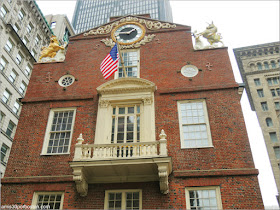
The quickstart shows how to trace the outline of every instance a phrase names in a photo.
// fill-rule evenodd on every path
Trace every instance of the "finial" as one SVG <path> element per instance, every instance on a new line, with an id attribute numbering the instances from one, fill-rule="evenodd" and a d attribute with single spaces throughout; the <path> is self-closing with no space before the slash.
<path id="1" fill-rule="evenodd" d="M 82 132 L 77 139 L 77 141 L 78 143 L 76 144 L 82 144 L 84 140 L 82 134 Z"/>
<path id="2" fill-rule="evenodd" d="M 166 140 L 166 136 L 167 136 L 162 128 L 160 135 L 159 134 L 160 140 Z"/>

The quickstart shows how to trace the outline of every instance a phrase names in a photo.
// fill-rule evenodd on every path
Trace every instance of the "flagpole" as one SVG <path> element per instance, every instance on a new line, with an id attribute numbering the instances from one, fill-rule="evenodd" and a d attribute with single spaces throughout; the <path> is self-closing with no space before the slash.
<path id="1" fill-rule="evenodd" d="M 125 77 L 127 77 L 127 75 L 125 69 L 124 63 L 121 52 L 121 49 L 116 37 L 115 36 L 116 40 L 117 46 L 119 54 L 119 56 L 121 60 L 122 67 L 124 74 Z"/>

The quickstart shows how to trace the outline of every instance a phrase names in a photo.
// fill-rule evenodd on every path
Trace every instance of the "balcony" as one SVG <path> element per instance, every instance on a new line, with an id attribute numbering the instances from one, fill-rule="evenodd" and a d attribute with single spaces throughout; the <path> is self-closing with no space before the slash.
<path id="1" fill-rule="evenodd" d="M 82 137 L 82 133 L 79 137 L 75 146 L 75 152 L 73 161 L 69 163 L 73 170 L 73 180 L 75 181 L 77 190 L 81 196 L 87 196 L 88 184 L 101 183 L 140 182 L 159 181 L 160 187 L 160 191 L 164 194 L 168 194 L 168 177 L 172 170 L 171 157 L 168 157 L 167 150 L 167 144 L 166 135 L 162 129 L 160 136 L 160 140 L 151 142 L 126 143 L 110 144 L 83 144 L 84 139 Z"/>

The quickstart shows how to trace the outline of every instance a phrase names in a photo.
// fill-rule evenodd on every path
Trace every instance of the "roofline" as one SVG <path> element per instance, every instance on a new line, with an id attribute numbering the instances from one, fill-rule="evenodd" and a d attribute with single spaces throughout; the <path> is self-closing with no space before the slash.
<path id="1" fill-rule="evenodd" d="M 253 45 L 237 48 L 234 48 L 233 50 L 234 52 L 239 51 L 246 50 L 250 49 L 255 48 L 267 47 L 273 45 L 280 45 L 280 42 L 278 41 L 274 42 L 267 43 L 263 44 Z"/>
<path id="2" fill-rule="evenodd" d="M 36 0 L 32 0 L 37 8 L 44 21 L 48 27 L 52 34 L 54 34 L 54 33 L 51 28 L 46 19 L 45 18 L 45 17 L 42 12 L 37 3 Z"/>
<path id="3" fill-rule="evenodd" d="M 80 34 L 76 34 L 73 36 L 70 37 L 73 38 L 80 35 L 95 29 L 99 29 L 98 28 L 109 24 L 120 20 L 127 17 L 134 17 L 142 19 L 151 20 L 155 21 L 160 22 L 166 23 L 173 24 L 180 26 L 187 27 L 191 28 L 191 26 L 186 25 L 178 24 L 171 22 L 163 21 L 155 19 L 145 17 L 136 15 L 126 15 L 122 16 L 118 16 L 120 17 L 104 24 L 98 26 L 87 30 L 79 33 Z"/>

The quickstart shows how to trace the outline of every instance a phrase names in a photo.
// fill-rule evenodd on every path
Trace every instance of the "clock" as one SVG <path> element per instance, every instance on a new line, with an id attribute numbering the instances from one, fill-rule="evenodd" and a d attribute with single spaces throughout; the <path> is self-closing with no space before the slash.
<path id="1" fill-rule="evenodd" d="M 119 44 L 125 45 L 129 45 L 135 43 L 139 41 L 144 37 L 145 33 L 145 28 L 140 24 L 135 22 L 131 22 L 129 23 L 125 23 L 121 24 L 114 29 L 113 29 L 111 34 L 112 38 L 116 43 L 117 40 Z"/>
<path id="2" fill-rule="evenodd" d="M 186 65 L 182 67 L 181 72 L 183 76 L 188 77 L 193 77 L 197 75 L 198 73 L 198 68 L 196 66 L 192 65 Z"/>

